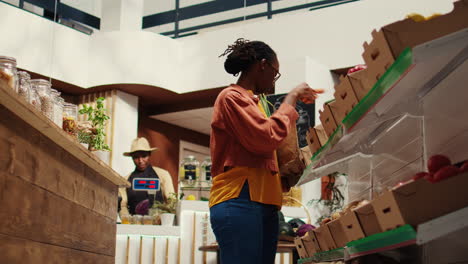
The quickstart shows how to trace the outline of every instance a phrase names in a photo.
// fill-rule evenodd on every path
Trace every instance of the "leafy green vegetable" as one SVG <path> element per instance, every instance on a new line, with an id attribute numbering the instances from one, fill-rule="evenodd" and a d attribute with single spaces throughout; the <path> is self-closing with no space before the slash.
<path id="1" fill-rule="evenodd" d="M 106 110 L 104 107 L 104 103 L 105 98 L 99 97 L 96 101 L 96 108 L 93 108 L 92 106 L 84 104 L 82 109 L 79 110 L 79 114 L 87 114 L 87 120 L 91 122 L 93 129 L 92 133 L 80 131 L 78 133 L 78 138 L 81 143 L 85 143 L 89 144 L 89 150 L 105 150 L 109 151 L 111 150 L 105 142 L 105 128 L 106 122 L 111 118 L 106 114 Z"/>

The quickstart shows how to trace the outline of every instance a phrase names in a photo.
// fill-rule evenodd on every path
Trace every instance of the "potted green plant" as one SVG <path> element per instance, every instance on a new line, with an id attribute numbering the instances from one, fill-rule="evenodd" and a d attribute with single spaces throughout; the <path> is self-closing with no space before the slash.
<path id="1" fill-rule="evenodd" d="M 157 201 L 154 202 L 149 214 L 157 217 L 159 216 L 161 220 L 161 224 L 164 225 L 173 225 L 174 220 L 177 209 L 178 203 L 183 197 L 184 196 L 183 192 L 179 197 L 177 193 L 170 193 L 169 197 L 167 198 L 165 202 L 161 202 Z"/>
<path id="2" fill-rule="evenodd" d="M 80 143 L 88 144 L 88 149 L 93 152 L 103 160 L 108 162 L 107 159 L 108 153 L 111 149 L 109 147 L 105 142 L 106 133 L 105 132 L 105 126 L 107 122 L 110 118 L 106 113 L 106 109 L 104 107 L 104 102 L 105 98 L 99 97 L 96 101 L 96 108 L 90 105 L 84 104 L 82 109 L 79 110 L 79 114 L 83 114 L 87 116 L 87 121 L 79 124 L 78 129 L 78 139 Z"/>

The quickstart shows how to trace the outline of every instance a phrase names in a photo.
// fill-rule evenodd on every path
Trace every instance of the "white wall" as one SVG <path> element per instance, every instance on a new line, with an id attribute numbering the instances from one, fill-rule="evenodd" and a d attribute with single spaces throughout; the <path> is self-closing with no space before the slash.
<path id="1" fill-rule="evenodd" d="M 54 77 L 77 85 L 87 87 L 89 38 L 87 35 L 79 33 L 75 30 L 67 28 L 38 16 L 0 2 L 0 34 L 3 36 L 0 45 L 0 54 L 15 57 L 18 62 L 18 66 L 48 76 L 52 75 Z"/>
<path id="2" fill-rule="evenodd" d="M 138 97 L 118 90 L 115 99 L 115 105 L 113 119 L 112 118 L 113 126 L 113 132 L 112 139 L 113 137 L 111 157 L 111 167 L 122 176 L 126 176 L 134 170 L 134 165 L 131 158 L 123 156 L 123 153 L 129 151 L 133 139 L 137 138 L 138 126 Z"/>
<path id="3" fill-rule="evenodd" d="M 181 53 L 180 43 L 170 38 L 148 32 L 115 32 L 101 32 L 90 37 L 90 44 L 89 57 L 90 61 L 89 68 L 89 81 L 85 87 L 90 87 L 104 84 L 127 83 L 133 83 L 144 84 L 161 87 L 178 92 L 184 92 L 182 83 L 183 79 L 179 76 L 180 71 L 178 67 L 179 62 L 182 58 Z"/>

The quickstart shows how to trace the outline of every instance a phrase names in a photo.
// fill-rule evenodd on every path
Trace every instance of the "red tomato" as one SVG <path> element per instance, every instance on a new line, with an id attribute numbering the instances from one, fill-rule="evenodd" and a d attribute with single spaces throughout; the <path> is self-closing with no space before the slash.
<path id="1" fill-rule="evenodd" d="M 451 177 L 460 173 L 460 169 L 452 165 L 448 165 L 450 166 L 445 166 L 437 171 L 434 175 L 434 180 L 437 182 Z"/>
<path id="2" fill-rule="evenodd" d="M 357 65 L 354 67 L 349 69 L 347 73 L 348 74 L 349 74 L 362 70 L 367 68 L 367 66 L 362 64 L 358 65 Z"/>
<path id="3" fill-rule="evenodd" d="M 451 165 L 451 162 L 449 158 L 443 155 L 434 155 L 429 158 L 427 166 L 430 173 L 435 173 L 440 169 L 443 167 Z"/>
<path id="4" fill-rule="evenodd" d="M 468 161 L 465 161 L 461 167 L 460 170 L 460 172 L 468 172 Z"/>
<path id="5" fill-rule="evenodd" d="M 427 174 L 425 177 L 424 175 L 424 179 L 430 182 L 431 183 L 435 183 L 436 181 L 434 179 L 434 174 L 431 173 Z"/>
<path id="6" fill-rule="evenodd" d="M 429 173 L 427 172 L 418 172 L 420 173 L 416 173 L 413 177 L 413 180 L 417 180 L 423 178 L 425 178 L 427 176 L 431 177 Z"/>

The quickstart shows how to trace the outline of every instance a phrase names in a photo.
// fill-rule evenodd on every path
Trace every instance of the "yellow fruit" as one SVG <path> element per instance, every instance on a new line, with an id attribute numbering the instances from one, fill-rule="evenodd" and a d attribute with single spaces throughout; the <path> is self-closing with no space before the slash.
<path id="1" fill-rule="evenodd" d="M 411 19 L 416 22 L 419 22 L 427 20 L 425 18 L 425 17 L 419 14 L 415 13 L 410 13 L 412 14 L 408 14 L 406 17 Z"/>
<path id="2" fill-rule="evenodd" d="M 187 200 L 194 200 L 192 201 L 196 200 L 196 197 L 193 195 L 188 195 L 186 199 Z"/>
<path id="3" fill-rule="evenodd" d="M 426 20 L 430 20 L 439 16 L 441 16 L 441 14 L 439 13 L 434 13 L 434 14 L 430 16 L 425 18 Z"/>

